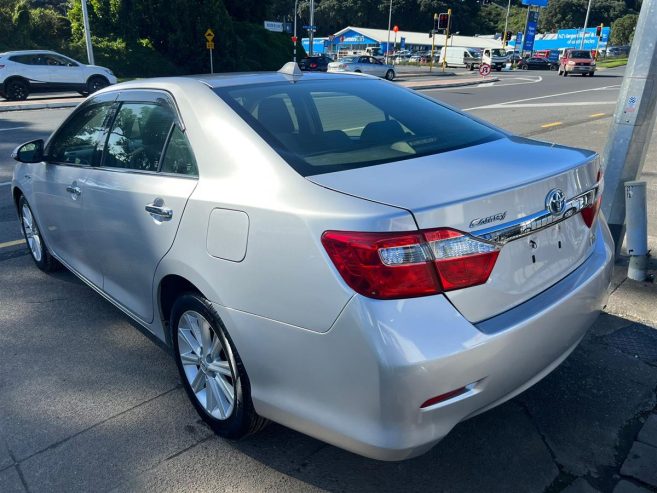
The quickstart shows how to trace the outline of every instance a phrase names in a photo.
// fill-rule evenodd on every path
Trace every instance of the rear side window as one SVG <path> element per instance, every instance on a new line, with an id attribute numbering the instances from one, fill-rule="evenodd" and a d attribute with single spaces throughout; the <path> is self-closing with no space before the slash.
<path id="1" fill-rule="evenodd" d="M 418 94 L 394 86 L 382 81 L 340 78 L 335 80 L 308 80 L 295 83 L 279 83 L 220 88 L 214 90 L 295 169 L 304 176 L 351 169 L 435 154 L 499 139 L 503 134 Z"/>
<path id="2" fill-rule="evenodd" d="M 56 134 L 49 144 L 48 155 L 48 160 L 57 162 L 84 165 L 98 165 L 100 161 L 100 153 L 97 148 L 107 119 L 110 113 L 111 102 L 85 106 L 77 111 Z"/>
<path id="3" fill-rule="evenodd" d="M 171 133 L 170 139 L 166 149 L 162 163 L 161 172 L 166 173 L 180 174 L 188 176 L 198 176 L 198 171 L 195 159 L 189 143 L 184 133 L 179 128 L 176 124 Z"/>
<path id="4" fill-rule="evenodd" d="M 28 65 L 37 64 L 36 61 L 38 60 L 39 56 L 32 54 L 28 55 L 16 55 L 9 57 L 9 61 L 10 60 L 14 62 Z"/>
<path id="5" fill-rule="evenodd" d="M 103 163 L 103 167 L 118 168 L 155 172 L 159 170 L 161 156 L 175 117 L 173 111 L 166 105 L 151 103 L 123 103 L 114 120 L 107 142 L 105 159 Z"/>

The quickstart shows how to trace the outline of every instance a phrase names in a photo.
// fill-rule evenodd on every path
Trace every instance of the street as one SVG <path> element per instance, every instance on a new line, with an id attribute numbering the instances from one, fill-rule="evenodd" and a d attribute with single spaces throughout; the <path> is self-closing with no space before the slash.
<path id="1" fill-rule="evenodd" d="M 615 281 L 612 308 L 603 314 L 576 351 L 548 377 L 524 393 L 501 406 L 458 425 L 447 438 L 422 457 L 399 463 L 374 462 L 275 424 L 245 441 L 234 443 L 215 437 L 198 417 L 183 391 L 173 359 L 132 326 L 125 316 L 66 270 L 48 276 L 36 269 L 26 249 L 9 192 L 13 163 L 8 154 L 19 143 L 48 136 L 73 109 L 63 108 L 0 113 L 0 345 L 3 349 L 0 370 L 0 492 L 27 491 L 378 491 L 612 491 L 619 484 L 638 485 L 620 469 L 646 417 L 657 406 L 657 348 L 649 300 L 627 309 L 627 289 L 641 291 L 641 285 Z M 597 72 L 595 77 L 560 77 L 549 71 L 500 72 L 499 81 L 465 87 L 427 90 L 422 93 L 521 136 L 603 152 L 625 67 Z M 657 217 L 657 151 L 654 135 L 643 174 L 648 183 L 649 218 Z M 636 351 L 627 340 L 630 328 L 643 348 L 654 343 L 655 351 Z M 650 236 L 650 246 L 657 249 L 657 238 Z"/>

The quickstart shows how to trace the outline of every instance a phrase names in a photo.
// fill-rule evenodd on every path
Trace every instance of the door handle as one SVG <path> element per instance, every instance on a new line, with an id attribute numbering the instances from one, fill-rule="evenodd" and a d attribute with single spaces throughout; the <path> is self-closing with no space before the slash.
<path id="1" fill-rule="evenodd" d="M 162 220 L 170 220 L 173 216 L 173 212 L 171 209 L 167 208 L 162 205 L 154 204 L 149 204 L 145 206 L 145 210 L 150 214 Z"/>
<path id="2" fill-rule="evenodd" d="M 75 186 L 67 186 L 66 189 L 66 191 L 77 196 L 78 196 L 81 194 L 81 190 L 79 187 Z"/>

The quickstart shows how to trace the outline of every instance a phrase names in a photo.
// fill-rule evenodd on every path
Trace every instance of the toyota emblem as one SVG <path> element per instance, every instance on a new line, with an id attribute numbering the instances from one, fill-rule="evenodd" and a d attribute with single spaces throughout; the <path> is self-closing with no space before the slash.
<path id="1" fill-rule="evenodd" d="M 558 215 L 564 210 L 565 206 L 565 197 L 563 191 L 559 189 L 553 189 L 547 194 L 546 199 L 546 209 L 553 215 Z"/>

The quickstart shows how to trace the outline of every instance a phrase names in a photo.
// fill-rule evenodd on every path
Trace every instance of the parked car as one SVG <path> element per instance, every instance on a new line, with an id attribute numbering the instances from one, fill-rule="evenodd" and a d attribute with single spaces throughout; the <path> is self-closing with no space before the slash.
<path id="1" fill-rule="evenodd" d="M 291 62 L 279 72 L 140 80 L 105 88 L 78 106 L 46 142 L 37 139 L 17 147 L 11 191 L 29 251 L 36 266 L 47 272 L 62 264 L 172 351 L 186 392 L 202 419 L 220 436 L 236 439 L 261 429 L 269 419 L 354 452 L 378 459 L 401 460 L 426 452 L 461 421 L 506 401 L 546 376 L 574 350 L 605 304 L 615 250 L 604 218 L 598 214 L 603 184 L 599 157 L 593 152 L 544 143 L 512 135 L 415 92 L 366 75 L 303 73 Z"/>
<path id="2" fill-rule="evenodd" d="M 556 71 L 559 67 L 559 62 L 552 62 L 548 59 L 543 57 L 531 57 L 521 60 L 518 64 L 518 68 L 525 70 L 549 70 Z"/>
<path id="3" fill-rule="evenodd" d="M 304 71 L 327 71 L 328 65 L 332 60 L 328 57 L 324 55 L 319 55 L 310 57 L 309 56 L 305 57 L 299 61 L 299 68 Z"/>
<path id="4" fill-rule="evenodd" d="M 596 68 L 596 63 L 590 51 L 584 50 L 566 49 L 559 61 L 558 74 L 560 75 L 567 76 L 570 74 L 580 74 L 583 76 L 593 76 Z"/>
<path id="5" fill-rule="evenodd" d="M 31 92 L 39 92 L 76 91 L 83 95 L 87 95 L 118 81 L 110 69 L 94 65 L 85 65 L 71 58 L 52 51 L 36 50 L 25 50 L 0 53 L 0 97 L 12 100 L 25 100 Z"/>
<path id="6" fill-rule="evenodd" d="M 464 67 L 469 70 L 473 70 L 479 67 L 481 63 L 481 51 L 469 48 L 447 46 L 449 47 L 442 47 L 439 53 L 439 63 L 443 63 L 445 61 L 447 67 Z"/>
<path id="7" fill-rule="evenodd" d="M 393 80 L 395 76 L 394 67 L 379 60 L 371 56 L 349 56 L 341 59 L 336 62 L 329 63 L 328 68 L 328 72 L 350 72 L 363 73 L 385 78 L 389 80 Z"/>
<path id="8" fill-rule="evenodd" d="M 605 56 L 612 57 L 629 56 L 630 46 L 612 46 L 607 48 L 605 51 Z"/>

